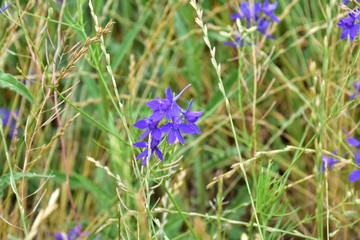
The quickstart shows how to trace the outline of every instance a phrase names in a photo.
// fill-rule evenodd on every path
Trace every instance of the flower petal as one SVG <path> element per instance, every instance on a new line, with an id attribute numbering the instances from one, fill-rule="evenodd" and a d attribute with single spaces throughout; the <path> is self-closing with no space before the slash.
<path id="1" fill-rule="evenodd" d="M 144 151 L 139 154 L 136 158 L 136 159 L 140 159 L 145 157 L 145 155 L 146 157 L 148 153 L 148 149 L 145 149 Z"/>
<path id="2" fill-rule="evenodd" d="M 139 141 L 141 142 L 137 142 L 132 145 L 139 148 L 147 148 L 148 145 L 147 142 L 143 141 Z"/>
<path id="3" fill-rule="evenodd" d="M 158 128 L 156 128 L 152 133 L 153 137 L 157 140 L 161 140 L 162 136 L 162 131 Z"/>
<path id="4" fill-rule="evenodd" d="M 144 138 L 148 136 L 151 131 L 150 130 L 146 130 L 143 134 L 142 133 L 138 139 L 139 139 L 139 140 Z"/>
<path id="5" fill-rule="evenodd" d="M 175 103 L 174 103 L 170 109 L 170 110 L 167 115 L 167 118 L 170 119 L 174 118 L 175 117 L 180 117 L 181 111 L 179 106 Z"/>
<path id="6" fill-rule="evenodd" d="M 140 120 L 134 124 L 134 127 L 141 129 L 147 129 L 148 127 L 148 125 L 146 121 L 144 120 Z"/>
<path id="7" fill-rule="evenodd" d="M 166 97 L 171 103 L 173 99 L 173 96 L 172 91 L 170 87 L 168 87 L 168 89 L 166 91 Z"/>
<path id="8" fill-rule="evenodd" d="M 150 116 L 150 120 L 151 118 L 153 122 L 158 122 L 164 117 L 165 113 L 160 111 L 154 111 L 154 113 Z"/>
<path id="9" fill-rule="evenodd" d="M 176 136 L 179 142 L 183 145 L 184 143 L 184 139 L 179 130 L 176 130 Z"/>
<path id="10" fill-rule="evenodd" d="M 182 123 L 179 125 L 179 129 L 184 133 L 187 134 L 191 134 L 195 133 L 194 129 L 191 128 L 188 124 Z"/>
<path id="11" fill-rule="evenodd" d="M 173 125 L 173 123 L 169 122 L 171 123 L 168 123 L 164 124 L 161 128 L 161 132 L 166 133 L 170 131 Z"/>
<path id="12" fill-rule="evenodd" d="M 351 172 L 349 178 L 347 179 L 351 182 L 354 182 L 358 180 L 360 177 L 360 170 L 355 170 Z"/>
<path id="13" fill-rule="evenodd" d="M 160 104 L 158 100 L 153 100 L 146 103 L 146 104 L 150 109 L 154 110 L 158 110 Z"/>
<path id="14" fill-rule="evenodd" d="M 352 138 L 348 138 L 347 141 L 350 145 L 357 147 L 360 147 L 360 141 L 356 140 L 358 139 Z"/>
<path id="15" fill-rule="evenodd" d="M 170 145 L 174 144 L 174 143 L 176 140 L 176 131 L 172 129 L 169 134 L 168 137 L 168 142 Z"/>
<path id="16" fill-rule="evenodd" d="M 154 149 L 157 155 L 162 162 L 164 159 L 161 151 L 156 147 L 155 149 Z"/>
<path id="17" fill-rule="evenodd" d="M 238 13 L 235 13 L 231 15 L 231 20 L 234 20 L 238 18 L 242 18 L 243 16 L 242 15 Z"/>
<path id="18" fill-rule="evenodd" d="M 202 134 L 202 133 L 198 126 L 194 123 L 189 123 L 189 125 L 194 131 L 194 133 L 201 134 Z"/>
<path id="19" fill-rule="evenodd" d="M 355 156 L 355 161 L 359 167 L 360 165 L 360 149 Z"/>

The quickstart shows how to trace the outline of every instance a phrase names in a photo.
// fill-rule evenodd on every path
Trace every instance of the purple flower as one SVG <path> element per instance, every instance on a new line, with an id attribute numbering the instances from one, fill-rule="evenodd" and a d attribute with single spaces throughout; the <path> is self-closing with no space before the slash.
<path id="1" fill-rule="evenodd" d="M 261 10 L 274 21 L 276 22 L 280 22 L 278 18 L 274 15 L 274 12 L 278 5 L 278 3 L 276 0 L 274 3 L 270 4 L 268 0 L 265 0 L 264 5 L 263 3 L 263 7 L 261 7 Z"/>
<path id="2" fill-rule="evenodd" d="M 203 112 L 204 111 L 191 111 L 190 109 L 192 105 L 192 99 L 186 111 L 179 107 L 176 102 L 182 94 L 190 85 L 188 85 L 176 96 L 169 87 L 166 92 L 166 99 L 158 98 L 147 103 L 147 106 L 153 110 L 152 114 L 148 119 L 147 117 L 135 123 L 134 126 L 140 129 L 147 129 L 138 139 L 142 139 L 148 136 L 148 141 L 142 141 L 132 144 L 136 147 L 145 148 L 135 159 L 142 159 L 142 165 L 145 165 L 152 157 L 154 153 L 158 156 L 160 160 L 164 161 L 163 155 L 159 148 L 159 144 L 164 142 L 165 133 L 169 133 L 167 137 L 168 139 L 168 143 L 171 145 L 178 141 L 182 144 L 184 144 L 184 139 L 182 134 L 193 134 L 197 133 L 201 135 L 201 131 L 195 123 L 199 119 Z M 160 127 L 161 122 L 165 123 Z"/>
<path id="3" fill-rule="evenodd" d="M 0 14 L 4 11 L 8 9 L 13 3 L 11 3 L 6 6 L 2 8 L 0 8 Z"/>
<path id="4" fill-rule="evenodd" d="M 351 182 L 354 182 L 358 180 L 360 177 L 360 169 L 356 170 L 353 170 L 350 174 L 349 178 L 347 179 Z M 356 164 L 360 167 L 360 149 L 355 155 L 355 160 Z"/>
<path id="5" fill-rule="evenodd" d="M 135 123 L 134 126 L 140 129 L 148 129 L 137 139 L 142 139 L 149 135 L 151 133 L 153 137 L 157 140 L 161 140 L 162 134 L 162 133 L 159 127 L 158 129 L 158 123 L 160 122 L 156 122 L 151 118 L 146 118 L 146 116 L 144 120 L 141 120 Z"/>
<path id="6" fill-rule="evenodd" d="M 174 117 L 172 120 L 172 122 L 170 122 L 162 126 L 161 131 L 164 133 L 169 133 L 168 138 L 168 142 L 171 146 L 177 140 L 182 144 L 184 144 L 184 139 L 181 133 L 182 131 L 185 134 L 194 134 L 195 132 L 193 128 L 192 128 L 187 124 L 182 121 L 184 120 L 179 117 Z"/>
<path id="7" fill-rule="evenodd" d="M 236 13 L 231 15 L 231 19 L 243 18 L 246 19 L 248 28 L 255 25 L 257 26 L 257 30 L 268 38 L 273 40 L 275 38 L 265 33 L 270 23 L 269 18 L 274 21 L 279 22 L 279 19 L 273 14 L 278 5 L 278 2 L 269 3 L 269 0 L 265 0 L 263 5 L 259 2 L 255 2 L 252 8 L 249 8 L 249 4 L 247 1 L 243 1 L 240 6 L 240 13 Z M 240 44 L 242 47 L 244 44 L 239 36 L 235 42 L 226 42 L 223 44 L 232 46 L 235 48 Z M 260 16 L 262 11 L 263 13 L 262 17 Z"/>
<path id="8" fill-rule="evenodd" d="M 158 96 L 156 100 L 153 100 L 147 103 L 147 105 L 150 109 L 154 110 L 154 112 L 150 118 L 152 118 L 154 122 L 159 122 L 164 116 L 168 119 L 171 119 L 172 117 L 180 115 L 181 110 L 179 106 L 178 106 L 176 102 L 184 91 L 189 87 L 192 85 L 187 85 L 175 98 L 170 87 L 167 89 L 166 94 L 166 98 L 164 99 L 159 98 Z"/>
<path id="9" fill-rule="evenodd" d="M 350 97 L 351 101 L 352 100 L 358 95 L 360 95 L 360 82 L 354 82 L 354 87 L 356 92 L 352 95 Z"/>
<path id="10" fill-rule="evenodd" d="M 338 162 L 339 162 L 339 160 L 335 161 L 333 156 L 331 157 L 329 157 L 324 154 L 322 156 L 322 172 L 326 172 L 325 171 L 327 167 L 330 171 L 332 169 L 334 164 Z M 333 153 L 333 155 L 336 155 L 338 151 L 339 150 L 335 150 Z"/>
<path id="11" fill-rule="evenodd" d="M 264 18 L 260 20 L 258 24 L 258 28 L 257 28 L 259 32 L 263 34 L 268 38 L 272 40 L 276 39 L 272 36 L 266 33 L 266 30 L 269 24 L 270 24 L 270 20 Z"/>
<path id="12" fill-rule="evenodd" d="M 350 145 L 360 148 L 360 141 L 354 138 L 348 138 L 347 141 Z"/>
<path id="13" fill-rule="evenodd" d="M 56 240 L 76 240 L 79 236 L 80 238 L 81 232 L 81 228 L 82 228 L 81 224 L 78 225 L 74 227 L 75 228 L 69 230 L 68 233 L 55 233 L 54 236 Z M 87 233 L 82 234 L 86 236 L 90 235 L 88 233 Z"/>
<path id="14" fill-rule="evenodd" d="M 199 119 L 203 112 L 204 111 L 190 111 L 190 109 L 192 105 L 192 100 L 191 100 L 186 111 L 183 112 L 184 117 L 187 122 L 188 122 L 188 126 L 192 129 L 194 133 L 200 134 L 202 133 L 201 131 L 195 123 Z"/>
<path id="15" fill-rule="evenodd" d="M 10 129 L 9 135 L 12 139 L 14 136 L 14 134 L 16 130 L 16 120 L 15 118 L 19 116 L 19 113 L 16 109 L 13 113 L 4 108 L 0 108 L 0 117 L 2 121 L 4 126 L 8 126 Z"/>
<path id="16" fill-rule="evenodd" d="M 344 0 L 343 3 L 344 4 L 350 3 L 348 2 L 351 0 Z M 360 1 L 360 0 L 356 0 L 359 1 Z"/>
<path id="17" fill-rule="evenodd" d="M 240 13 L 236 13 L 231 15 L 231 19 L 234 20 L 238 18 L 245 18 L 249 27 L 251 24 L 251 20 L 255 21 L 255 22 L 257 21 L 259 17 L 258 16 L 261 10 L 261 3 L 257 2 L 255 2 L 253 8 L 250 9 L 249 7 L 249 3 L 247 1 L 243 1 L 240 6 Z"/>
<path id="18" fill-rule="evenodd" d="M 246 44 L 245 43 L 244 39 L 241 39 L 239 34 L 236 34 L 235 41 L 233 42 L 234 41 L 230 41 L 224 42 L 224 45 L 231 46 L 236 49 L 238 46 L 242 47 Z"/>
<path id="19" fill-rule="evenodd" d="M 159 150 L 158 145 L 160 141 L 155 139 L 151 139 L 151 144 L 150 148 L 151 152 L 149 155 L 149 151 L 148 142 L 143 141 L 134 143 L 133 145 L 136 147 L 141 148 L 145 148 L 145 150 L 139 154 L 136 158 L 137 159 L 143 159 L 142 161 L 142 165 L 146 165 L 146 164 L 149 159 L 150 161 L 152 157 L 154 152 L 156 153 L 160 160 L 164 161 L 163 157 L 162 152 Z"/>
<path id="20" fill-rule="evenodd" d="M 357 181 L 360 177 L 360 169 L 356 170 L 354 170 L 351 172 L 349 178 L 347 179 L 351 182 Z M 347 140 L 347 142 L 351 145 L 355 147 L 360 148 L 360 141 L 354 138 L 349 137 Z M 356 164 L 360 167 L 360 150 L 358 150 L 356 154 L 355 152 L 355 160 Z"/>
<path id="21" fill-rule="evenodd" d="M 354 41 L 358 33 L 359 29 L 359 23 L 355 23 L 358 18 L 357 14 L 353 13 L 349 13 L 349 17 L 343 18 L 339 21 L 338 26 L 342 28 L 343 28 L 342 34 L 340 39 L 344 39 L 347 38 L 348 35 L 350 39 L 350 41 Z"/>

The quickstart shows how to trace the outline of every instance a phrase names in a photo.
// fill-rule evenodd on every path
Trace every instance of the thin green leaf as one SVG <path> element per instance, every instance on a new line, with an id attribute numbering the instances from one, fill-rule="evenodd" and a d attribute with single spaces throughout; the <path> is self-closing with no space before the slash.
<path id="1" fill-rule="evenodd" d="M 22 83 L 17 80 L 12 76 L 1 71 L 0 72 L 0 87 L 3 88 L 8 88 L 16 92 L 29 100 L 31 103 L 36 104 L 36 102 L 35 100 L 29 91 Z"/>

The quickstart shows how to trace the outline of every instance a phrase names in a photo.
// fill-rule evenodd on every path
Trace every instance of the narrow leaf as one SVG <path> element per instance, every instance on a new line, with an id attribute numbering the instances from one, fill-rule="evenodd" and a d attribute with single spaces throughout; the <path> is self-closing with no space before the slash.
<path id="1" fill-rule="evenodd" d="M 9 74 L 3 73 L 5 72 L 0 71 L 0 87 L 3 88 L 7 88 L 16 92 L 29 100 L 31 103 L 36 104 L 36 102 L 35 100 L 25 85 L 24 85 Z"/>

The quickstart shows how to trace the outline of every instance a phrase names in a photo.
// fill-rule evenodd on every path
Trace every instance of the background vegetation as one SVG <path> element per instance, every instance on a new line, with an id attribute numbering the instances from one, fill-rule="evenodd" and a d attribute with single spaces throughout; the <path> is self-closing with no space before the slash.
<path id="1" fill-rule="evenodd" d="M 276 13 L 282 22 L 273 24 L 268 30 L 275 38 L 274 42 L 255 32 L 248 33 L 251 44 L 237 50 L 222 44 L 229 41 L 234 22 L 230 18 L 240 2 L 236 0 L 198 1 L 198 8 L 203 10 L 202 20 L 207 25 L 209 41 L 216 48 L 215 59 L 221 65 L 220 78 L 212 64 L 210 51 L 203 40 L 204 33 L 194 20 L 197 14 L 188 1 L 176 0 L 93 1 L 83 0 L 43 1 L 17 1 L 0 15 L 0 70 L 25 83 L 37 104 L 9 89 L 0 89 L 0 107 L 19 111 L 16 121 L 18 129 L 13 138 L 9 137 L 7 127 L 0 141 L 0 239 L 52 239 L 54 233 L 66 232 L 80 222 L 85 233 L 82 238 L 118 239 L 356 239 L 360 237 L 358 184 L 348 183 L 349 173 L 356 168 L 352 153 L 342 158 L 333 170 L 320 174 L 322 156 L 339 148 L 339 156 L 351 151 L 342 128 L 355 137 L 359 135 L 359 117 L 358 98 L 351 102 L 348 97 L 354 93 L 353 82 L 358 80 L 358 43 L 340 39 L 340 29 L 335 25 L 344 14 L 339 1 L 317 0 L 280 1 Z M 185 145 L 163 148 L 165 162 L 160 162 L 156 157 L 145 167 L 134 157 L 140 153 L 132 145 L 141 133 L 132 124 L 151 113 L 144 103 L 156 96 L 163 97 L 168 86 L 178 93 L 188 84 L 192 85 L 182 96 L 180 103 L 185 106 L 194 98 L 194 110 L 205 110 L 198 124 L 204 133 L 195 138 L 188 136 Z"/>

